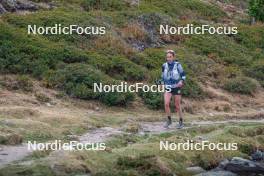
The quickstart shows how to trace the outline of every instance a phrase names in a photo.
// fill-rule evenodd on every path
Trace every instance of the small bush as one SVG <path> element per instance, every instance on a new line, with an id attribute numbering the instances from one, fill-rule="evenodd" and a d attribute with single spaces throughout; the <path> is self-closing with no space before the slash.
<path id="1" fill-rule="evenodd" d="M 262 0 L 250 0 L 249 3 L 249 15 L 250 15 L 256 19 L 257 20 L 259 20 L 263 22 L 264 20 L 264 1 Z"/>
<path id="2" fill-rule="evenodd" d="M 239 143 L 238 146 L 239 151 L 241 151 L 243 153 L 248 154 L 246 155 L 250 155 L 255 151 L 255 147 L 251 144 L 247 143 Z"/>
<path id="3" fill-rule="evenodd" d="M 117 167 L 118 167 L 123 170 L 127 170 L 132 169 L 137 171 L 140 175 L 151 176 L 157 176 L 161 175 L 165 176 L 169 176 L 173 175 L 169 169 L 165 168 L 164 167 L 164 163 L 161 164 L 161 163 L 157 157 L 150 155 L 145 156 L 141 154 L 141 155 L 137 157 L 133 157 L 123 156 L 118 158 L 117 163 Z"/>
<path id="4" fill-rule="evenodd" d="M 264 61 L 262 60 L 261 60 L 254 62 L 250 67 L 247 72 L 247 74 L 248 76 L 258 80 L 263 87 L 264 87 Z"/>
<path id="5" fill-rule="evenodd" d="M 208 56 L 208 57 L 213 54 L 216 58 L 220 58 L 216 60 L 216 61 L 222 64 L 224 62 L 228 64 L 234 64 L 240 66 L 245 66 L 247 67 L 252 62 L 252 58 L 251 54 L 252 54 L 248 48 L 242 45 L 240 45 L 236 43 L 230 38 L 226 36 L 214 35 L 204 35 L 200 36 L 194 35 L 192 37 L 187 40 L 186 40 L 185 44 L 189 47 L 193 48 L 193 50 L 197 51 L 198 54 L 200 54 Z"/>
<path id="6" fill-rule="evenodd" d="M 33 90 L 33 83 L 29 77 L 25 75 L 21 75 L 23 76 L 19 76 L 17 79 L 17 83 L 19 88 L 25 91 L 29 91 L 28 92 Z"/>
<path id="7" fill-rule="evenodd" d="M 50 102 L 51 100 L 48 96 L 42 93 L 35 93 L 35 96 L 38 101 L 43 102 Z"/>
<path id="8" fill-rule="evenodd" d="M 238 78 L 234 78 L 226 80 L 224 84 L 223 88 L 230 92 L 244 94 L 252 94 L 256 91 L 257 87 L 257 86 L 256 82 L 249 78 L 245 77 L 236 77 Z"/>
<path id="9" fill-rule="evenodd" d="M 132 93 L 105 92 L 94 92 L 93 87 L 94 83 L 111 84 L 118 84 L 118 82 L 92 67 L 88 65 L 84 64 L 77 63 L 75 64 L 70 64 L 58 70 L 47 75 L 46 80 L 50 86 L 59 88 L 65 91 L 69 95 L 74 97 L 88 100 L 91 99 L 97 99 L 108 105 L 125 105 L 129 102 L 133 100 L 134 96 Z"/>
<path id="10" fill-rule="evenodd" d="M 0 144 L 10 145 L 14 145 L 21 144 L 23 141 L 23 137 L 20 135 L 12 133 L 4 135 L 0 134 Z"/>
<path id="11" fill-rule="evenodd" d="M 189 75 L 186 80 L 183 88 L 182 89 L 182 95 L 190 98 L 203 98 L 205 95 L 204 91 L 202 89 L 197 82 L 197 81 L 194 76 Z"/>
<path id="12" fill-rule="evenodd" d="M 100 0 L 83 0 L 82 5 L 82 7 L 86 10 L 90 10 L 95 9 L 100 10 L 98 9 L 103 10 L 122 10 L 127 7 L 125 1 L 121 0 L 106 0 L 108 1 Z"/>
<path id="13" fill-rule="evenodd" d="M 227 14 L 218 7 L 214 5 L 209 4 L 211 5 L 205 3 L 198 0 L 185 0 L 183 4 L 184 7 L 189 9 L 193 11 L 198 13 L 200 15 L 208 18 L 214 20 L 216 20 L 222 17 L 225 17 L 226 15 Z"/>
<path id="14" fill-rule="evenodd" d="M 0 84 L 10 90 L 21 90 L 26 92 L 30 92 L 33 91 L 33 83 L 31 79 L 27 76 L 25 75 L 21 75 L 23 76 L 12 77 L 8 76 L 4 76 L 2 80 L 1 79 Z"/>
<path id="15" fill-rule="evenodd" d="M 163 107 L 163 93 L 153 92 L 146 92 L 140 91 L 142 92 L 139 92 L 140 97 L 141 97 L 146 105 L 151 109 L 159 109 Z"/>
<path id="16" fill-rule="evenodd" d="M 134 100 L 134 95 L 131 93 L 122 93 L 114 92 L 110 92 L 108 93 L 104 93 L 100 94 L 99 100 L 100 100 L 107 105 L 111 106 L 120 105 L 126 105 L 133 100 Z"/>

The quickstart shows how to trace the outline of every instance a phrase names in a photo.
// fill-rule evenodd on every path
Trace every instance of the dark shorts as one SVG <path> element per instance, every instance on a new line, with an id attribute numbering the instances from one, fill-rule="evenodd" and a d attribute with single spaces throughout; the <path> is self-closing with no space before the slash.
<path id="1" fill-rule="evenodd" d="M 166 91 L 172 94 L 173 95 L 181 95 L 181 88 L 171 88 L 170 92 L 167 88 Z"/>

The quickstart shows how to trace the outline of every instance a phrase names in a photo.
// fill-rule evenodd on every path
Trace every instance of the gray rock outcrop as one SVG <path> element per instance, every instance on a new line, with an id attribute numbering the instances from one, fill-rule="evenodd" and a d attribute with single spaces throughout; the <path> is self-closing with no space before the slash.
<path id="1" fill-rule="evenodd" d="M 54 7 L 52 4 L 46 3 L 37 3 L 27 0 L 0 0 L 0 14 L 2 14 L 8 12 L 25 11 L 36 11 L 40 9 L 50 9 Z"/>
<path id="2" fill-rule="evenodd" d="M 219 168 L 224 170 L 239 174 L 240 175 L 258 174 L 263 174 L 264 172 L 264 166 L 263 164 L 252 161 L 245 159 L 244 159 L 240 157 L 235 157 L 230 161 L 228 161 L 226 160 L 220 163 Z"/>

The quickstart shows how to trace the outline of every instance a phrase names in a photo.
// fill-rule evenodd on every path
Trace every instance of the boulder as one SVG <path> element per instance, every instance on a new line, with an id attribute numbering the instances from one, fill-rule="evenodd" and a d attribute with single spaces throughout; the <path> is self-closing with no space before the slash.
<path id="1" fill-rule="evenodd" d="M 2 5 L 6 11 L 12 12 L 16 11 L 16 0 L 0 0 L 0 4 L 2 4 Z"/>
<path id="2" fill-rule="evenodd" d="M 206 172 L 204 169 L 198 166 L 193 166 L 195 167 L 189 167 L 185 169 L 189 172 L 187 173 L 189 173 L 193 175 L 202 173 Z"/>
<path id="3" fill-rule="evenodd" d="M 6 12 L 5 8 L 1 5 L 3 4 L 0 4 L 0 14 L 2 14 Z"/>
<path id="4" fill-rule="evenodd" d="M 52 9 L 54 6 L 50 3 L 37 3 L 27 0 L 0 0 L 0 14 L 2 14 L 6 12 L 26 11 L 35 11 L 41 9 Z"/>
<path id="5" fill-rule="evenodd" d="M 224 170 L 239 174 L 240 175 L 257 174 L 259 174 L 264 173 L 264 166 L 263 164 L 252 161 L 245 159 L 244 159 L 240 157 L 233 157 L 231 161 L 227 162 L 225 159 L 225 161 L 220 163 L 219 168 L 223 169 Z"/>
<path id="6" fill-rule="evenodd" d="M 264 152 L 257 150 L 259 151 L 257 151 L 251 155 L 252 159 L 252 160 L 256 161 L 260 161 L 264 160 Z"/>
<path id="7" fill-rule="evenodd" d="M 39 9 L 39 7 L 34 3 L 30 1 L 24 0 L 17 0 L 16 7 L 16 9 L 21 10 L 35 11 Z"/>

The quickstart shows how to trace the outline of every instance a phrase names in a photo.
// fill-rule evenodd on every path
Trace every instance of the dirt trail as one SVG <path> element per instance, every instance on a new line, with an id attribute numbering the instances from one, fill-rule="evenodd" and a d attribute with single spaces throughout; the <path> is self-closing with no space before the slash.
<path id="1" fill-rule="evenodd" d="M 91 131 L 79 137 L 79 141 L 82 143 L 97 143 L 105 141 L 111 137 L 115 135 L 121 135 L 125 133 L 125 132 L 120 129 L 117 129 L 109 127 L 102 127 L 104 128 L 99 128 Z"/>
<path id="2" fill-rule="evenodd" d="M 24 158 L 32 153 L 31 151 L 27 149 L 27 145 L 25 144 L 21 144 L 23 145 L 13 146 L 4 146 L 0 145 L 0 168 L 1 168 L 10 163 L 16 161 L 20 160 Z"/>
<path id="3" fill-rule="evenodd" d="M 157 134 L 165 132 L 168 132 L 177 131 L 176 124 L 178 123 L 173 123 L 168 129 L 163 127 L 164 123 L 165 122 L 144 122 L 142 123 L 141 124 L 141 133 L 148 133 Z M 264 123 L 264 119 L 259 119 L 261 120 L 232 120 L 214 121 L 193 121 L 186 124 L 186 128 L 185 126 L 184 129 L 196 127 L 210 125 L 224 124 L 228 124 L 247 123 Z"/>
<path id="4" fill-rule="evenodd" d="M 108 140 L 112 137 L 118 135 L 127 134 L 120 128 L 102 127 L 104 128 L 98 128 L 90 131 L 86 133 L 81 136 L 79 136 L 79 141 L 82 143 L 87 143 L 89 142 L 94 143 L 103 142 Z M 15 161 L 18 161 L 24 158 L 32 153 L 32 151 L 28 151 L 26 143 L 22 145 L 16 146 L 1 146 L 0 144 L 0 168 L 1 168 Z M 141 122 L 140 125 L 141 126 L 140 130 L 139 135 L 148 133 L 149 134 L 158 134 L 166 132 L 170 132 L 177 131 L 176 126 L 175 128 L 176 123 L 175 123 L 169 128 L 168 129 L 163 127 L 164 122 Z M 187 124 L 185 128 L 191 128 L 199 126 L 213 125 L 218 124 L 224 124 L 231 123 L 229 124 L 246 123 L 263 123 L 264 125 L 264 119 L 259 119 L 261 120 L 236 120 L 214 121 L 193 121 Z"/>

